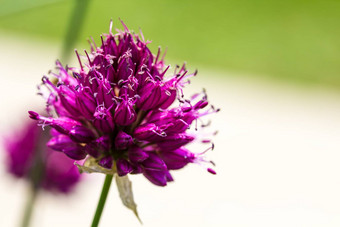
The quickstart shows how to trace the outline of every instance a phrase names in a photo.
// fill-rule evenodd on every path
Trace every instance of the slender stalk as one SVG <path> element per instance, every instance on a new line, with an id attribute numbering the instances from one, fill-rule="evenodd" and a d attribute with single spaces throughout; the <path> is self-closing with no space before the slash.
<path id="1" fill-rule="evenodd" d="M 77 40 L 85 19 L 84 19 L 90 0 L 75 0 L 75 4 L 73 9 L 71 15 L 66 32 L 63 43 L 61 54 L 61 60 L 67 62 L 70 56 L 70 50 L 74 45 Z M 27 200 L 21 224 L 21 227 L 28 227 L 31 219 L 34 208 L 35 201 L 37 196 L 38 186 L 35 184 L 40 181 L 41 175 L 36 173 L 41 173 L 44 171 L 38 171 L 33 174 L 34 178 L 33 179 L 33 186 L 30 190 L 30 193 Z M 104 193 L 104 187 L 106 191 L 107 190 L 105 198 L 101 197 L 98 206 L 102 203 L 102 207 L 100 211 L 99 216 L 97 223 L 98 224 L 103 207 L 104 206 L 108 190 L 109 190 L 112 179 L 112 175 L 110 180 L 108 176 L 105 181 L 102 194 Z M 40 170 L 41 165 L 37 165 L 36 169 Z M 97 209 L 96 216 L 99 211 Z M 40 155 L 36 156 L 40 158 Z"/>
<path id="2" fill-rule="evenodd" d="M 83 26 L 85 18 L 85 16 L 90 0 L 75 0 L 75 4 L 71 15 L 64 39 L 61 55 L 61 62 L 64 63 L 69 61 L 70 54 L 70 50 L 74 50 L 74 45 L 77 40 Z"/>
<path id="3" fill-rule="evenodd" d="M 105 178 L 104 184 L 102 190 L 98 203 L 91 227 L 97 227 L 99 223 L 104 206 L 106 201 L 107 197 L 111 184 L 113 177 L 113 175 L 111 175 L 107 174 Z"/>
<path id="4" fill-rule="evenodd" d="M 34 207 L 35 202 L 37 197 L 37 190 L 32 188 L 30 188 L 30 193 L 27 200 L 24 211 L 22 220 L 21 227 L 28 227 L 30 223 Z"/>

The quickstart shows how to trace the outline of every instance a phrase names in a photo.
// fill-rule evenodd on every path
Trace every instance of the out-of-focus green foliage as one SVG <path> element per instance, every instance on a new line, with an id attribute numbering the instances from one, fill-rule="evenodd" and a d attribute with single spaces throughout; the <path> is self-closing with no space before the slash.
<path id="1" fill-rule="evenodd" d="M 121 27 L 118 20 L 119 16 L 132 29 L 136 31 L 141 27 L 146 38 L 152 38 L 152 48 L 156 49 L 160 45 L 169 48 L 168 57 L 180 62 L 185 60 L 191 64 L 205 65 L 212 68 L 217 68 L 257 75 L 265 75 L 276 78 L 290 79 L 303 82 L 316 82 L 340 86 L 340 1 L 320 0 L 289 0 L 285 1 L 267 0 L 252 1 L 248 0 L 220 0 L 204 1 L 174 0 L 162 1 L 156 0 L 140 1 L 126 0 L 122 1 L 102 0 L 93 0 L 90 5 L 81 37 L 87 37 L 91 35 L 99 41 L 98 34 L 108 31 L 109 19 L 113 19 L 116 26 Z M 31 5 L 24 10 L 29 1 L 21 0 L 0 0 L 0 4 L 7 5 L 7 10 L 0 10 L 0 29 L 4 30 L 8 29 L 55 39 L 62 40 L 67 22 L 73 5 L 72 1 L 33 0 L 35 8 Z M 79 46 L 86 47 L 85 41 Z"/>

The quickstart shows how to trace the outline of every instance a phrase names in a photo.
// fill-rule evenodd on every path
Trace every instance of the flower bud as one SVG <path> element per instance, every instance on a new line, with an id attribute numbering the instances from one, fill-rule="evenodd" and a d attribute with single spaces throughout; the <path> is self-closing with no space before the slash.
<path id="1" fill-rule="evenodd" d="M 61 152 L 55 151 L 46 146 L 47 141 L 52 138 L 51 137 L 48 129 L 43 130 L 32 121 L 29 122 L 23 121 L 21 127 L 13 132 L 5 136 L 4 144 L 4 150 L 7 154 L 6 159 L 7 168 L 10 173 L 19 178 L 23 178 L 29 182 L 30 186 L 33 186 L 35 190 L 39 190 L 43 189 L 55 193 L 69 193 L 79 180 L 80 176 L 78 169 L 73 165 L 74 161 Z M 50 142 L 52 146 L 53 143 L 60 151 L 60 145 Z M 72 145 L 73 146 L 75 142 L 68 140 Z M 67 137 L 67 136 L 57 133 L 63 137 Z M 67 142 L 65 146 L 70 146 Z"/>
<path id="2" fill-rule="evenodd" d="M 115 111 L 114 119 L 116 123 L 120 125 L 125 126 L 132 124 L 136 119 L 136 113 L 133 107 L 128 101 L 124 100 L 117 106 L 117 107 Z"/>
<path id="3" fill-rule="evenodd" d="M 132 174 L 138 174 L 143 173 L 143 170 L 141 166 L 139 165 L 133 165 L 133 169 L 131 173 Z"/>
<path id="4" fill-rule="evenodd" d="M 126 54 L 119 59 L 119 60 L 117 72 L 118 77 L 118 81 L 121 80 L 127 80 L 130 75 L 133 75 L 134 71 L 134 67 L 135 67 L 130 57 Z"/>
<path id="5" fill-rule="evenodd" d="M 182 119 L 178 119 L 176 120 L 172 123 L 170 123 L 166 129 L 164 131 L 168 134 L 178 133 L 182 133 L 186 131 L 189 127 L 189 124 L 188 124 L 184 121 Z"/>
<path id="6" fill-rule="evenodd" d="M 118 176 L 124 176 L 129 173 L 133 171 L 133 167 L 131 165 L 127 160 L 123 159 L 118 159 L 116 162 L 117 168 L 117 172 Z"/>
<path id="7" fill-rule="evenodd" d="M 165 171 L 167 170 L 167 166 L 166 165 L 162 159 L 158 157 L 159 156 L 153 153 L 150 153 L 148 158 L 144 161 L 143 160 L 142 164 L 145 169 L 161 171 Z"/>
<path id="8" fill-rule="evenodd" d="M 150 156 L 142 149 L 138 147 L 134 147 L 129 149 L 128 154 L 129 160 L 133 163 L 143 162 L 145 160 Z"/>
<path id="9" fill-rule="evenodd" d="M 102 103 L 105 107 L 107 109 L 111 108 L 114 104 L 115 102 L 114 97 L 115 99 L 114 93 L 108 81 L 105 80 L 100 83 L 98 88 L 98 92 L 96 96 L 97 102 L 101 105 Z"/>
<path id="10" fill-rule="evenodd" d="M 93 114 L 94 114 L 95 111 L 97 106 L 94 98 L 91 94 L 88 87 L 88 89 L 81 89 L 80 93 L 79 91 L 78 94 L 76 101 L 77 99 L 77 105 L 79 109 L 81 114 L 86 118 L 90 120 L 94 118 Z"/>
<path id="11" fill-rule="evenodd" d="M 154 132 L 157 128 L 158 127 L 154 124 L 145 124 L 136 128 L 134 132 L 134 137 L 139 140 L 147 140 L 151 137 L 154 136 Z"/>
<path id="12" fill-rule="evenodd" d="M 119 132 L 116 137 L 115 140 L 115 146 L 117 150 L 123 150 L 127 148 L 128 147 L 133 144 L 133 142 L 132 137 L 128 134 L 122 131 L 119 131 Z"/>
<path id="13" fill-rule="evenodd" d="M 165 109 L 169 107 L 176 99 L 177 95 L 177 90 L 175 88 L 171 88 L 167 89 L 164 88 L 161 94 L 161 96 L 159 102 L 159 108 Z"/>
<path id="14" fill-rule="evenodd" d="M 83 126 L 76 126 L 70 130 L 69 135 L 71 139 L 77 142 L 83 143 L 87 143 L 90 142 L 95 139 L 95 136 L 93 132 L 89 129 Z"/>
<path id="15" fill-rule="evenodd" d="M 145 124 L 140 126 L 135 129 L 134 133 L 134 137 L 139 140 L 143 140 L 150 141 L 161 138 L 166 136 L 166 134 L 164 132 L 160 131 L 159 127 L 152 123 L 148 124 Z"/>
<path id="16" fill-rule="evenodd" d="M 85 146 L 85 151 L 90 155 L 96 158 L 97 158 L 101 155 L 99 154 L 106 154 L 109 152 L 110 146 L 110 139 L 108 135 L 104 135 L 96 140 L 89 143 Z"/>
<path id="17" fill-rule="evenodd" d="M 71 89 L 64 85 L 61 85 L 58 92 L 59 94 L 60 101 L 64 108 L 73 116 L 79 116 L 79 112 L 77 108 L 76 101 L 76 97 L 75 92 L 71 90 Z"/>
<path id="18" fill-rule="evenodd" d="M 82 125 L 81 124 L 81 123 L 77 121 L 67 117 L 52 118 L 44 117 L 40 115 L 35 112 L 31 111 L 29 111 L 30 117 L 29 115 L 30 118 L 35 120 L 39 120 L 41 124 L 46 125 L 44 124 L 49 125 L 58 131 L 63 134 L 69 134 L 70 130 L 72 130 L 74 127 Z"/>
<path id="19" fill-rule="evenodd" d="M 194 105 L 194 109 L 202 109 L 208 105 L 209 104 L 208 101 L 204 100 L 201 100 Z"/>
<path id="20" fill-rule="evenodd" d="M 154 184 L 160 186 L 165 186 L 167 185 L 168 177 L 167 171 L 158 171 L 146 169 L 143 171 L 143 175 L 150 181 Z"/>
<path id="21" fill-rule="evenodd" d="M 60 136 L 52 137 L 47 144 L 47 146 L 54 150 L 63 152 L 68 156 L 73 159 L 78 160 L 84 159 L 86 156 L 86 154 L 83 147 L 80 145 L 72 141 L 68 136 L 64 135 L 58 135 Z"/>
<path id="22" fill-rule="evenodd" d="M 112 113 L 103 106 L 98 106 L 96 111 L 94 115 L 95 117 L 93 124 L 96 128 L 100 129 L 101 131 L 105 133 L 112 133 L 115 127 L 113 120 Z"/>
<path id="23" fill-rule="evenodd" d="M 101 159 L 99 159 L 101 160 L 97 163 L 101 166 L 107 169 L 111 169 L 113 164 L 113 160 L 112 156 L 107 156 L 105 157 Z"/>
<path id="24" fill-rule="evenodd" d="M 165 137 L 165 139 L 159 142 L 158 141 L 159 148 L 160 146 L 162 150 L 167 151 L 174 150 L 179 148 L 194 140 L 195 139 L 194 137 L 184 133 L 178 133 L 180 134 L 175 134 Z"/>
<path id="25" fill-rule="evenodd" d="M 166 165 L 169 170 L 173 170 L 180 169 L 187 165 L 189 163 L 193 162 L 193 161 L 195 158 L 194 154 L 191 153 L 187 150 L 182 148 L 171 151 L 165 151 L 160 153 L 160 157 L 162 158 Z"/>
<path id="26" fill-rule="evenodd" d="M 142 90 L 140 93 L 140 98 L 137 102 L 137 107 L 143 110 L 148 110 L 153 108 L 157 106 L 161 97 L 161 93 L 162 93 L 160 85 L 158 83 L 150 82 L 142 89 Z"/>

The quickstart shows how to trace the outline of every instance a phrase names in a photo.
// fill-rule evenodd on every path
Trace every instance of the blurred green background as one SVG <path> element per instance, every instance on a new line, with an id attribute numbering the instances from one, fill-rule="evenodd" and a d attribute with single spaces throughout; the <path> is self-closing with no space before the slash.
<path id="1" fill-rule="evenodd" d="M 121 28 L 118 18 L 122 19 L 130 29 L 137 31 L 141 28 L 146 39 L 152 40 L 151 48 L 155 50 L 159 46 L 168 47 L 168 58 L 180 63 L 186 61 L 192 66 L 203 67 L 258 77 L 262 77 L 295 82 L 306 85 L 313 84 L 320 84 L 340 87 L 340 0 L 320 0 L 289 0 L 285 1 L 265 0 L 254 1 L 246 0 L 197 0 L 193 1 L 185 0 L 172 0 L 162 1 L 156 0 L 140 1 L 126 0 L 122 1 L 102 0 L 94 0 L 90 2 L 82 31 L 79 37 L 80 42 L 75 46 L 79 49 L 88 48 L 86 38 L 91 35 L 99 41 L 99 34 L 108 32 L 109 20 L 114 19 L 114 26 Z M 74 5 L 74 1 L 49 0 L 0 0 L 0 29 L 4 32 L 9 31 L 24 35 L 39 36 L 54 41 L 61 42 L 65 34 L 68 20 Z"/>

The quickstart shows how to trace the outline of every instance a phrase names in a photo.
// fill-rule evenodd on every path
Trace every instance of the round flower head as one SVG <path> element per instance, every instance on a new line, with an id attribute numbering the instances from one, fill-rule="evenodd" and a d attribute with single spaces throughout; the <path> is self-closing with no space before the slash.
<path id="1" fill-rule="evenodd" d="M 48 125 L 55 129 L 48 146 L 54 150 L 61 151 L 71 158 L 77 160 L 90 160 L 101 168 L 103 172 L 113 170 L 120 176 L 128 174 L 142 174 L 153 183 L 160 186 L 164 186 L 173 179 L 169 171 L 182 168 L 189 163 L 211 164 L 202 157 L 203 153 L 193 153 L 186 149 L 186 145 L 196 139 L 196 132 L 192 133 L 187 132 L 192 123 L 197 130 L 197 118 L 218 111 L 208 104 L 205 92 L 193 96 L 189 99 L 184 99 L 182 88 L 188 83 L 188 78 L 197 74 L 188 74 L 185 65 L 176 68 L 174 73 L 169 76 L 165 75 L 169 68 L 164 63 L 164 56 L 160 58 L 160 49 L 157 55 L 153 55 L 147 46 L 148 42 L 144 41 L 143 35 L 134 34 L 123 24 L 125 30 L 113 35 L 111 30 L 112 26 L 111 22 L 110 33 L 101 37 L 101 46 L 97 47 L 95 43 L 91 43 L 91 54 L 85 53 L 83 62 L 76 51 L 81 68 L 73 68 L 63 67 L 58 60 L 56 64 L 59 72 L 53 75 L 58 79 L 54 84 L 49 78 L 43 77 L 43 86 L 48 93 L 42 91 L 47 100 L 49 116 L 42 116 L 35 112 L 29 111 L 30 117 L 44 126 Z M 215 173 L 212 169 L 207 168 L 209 172 Z M 206 138 L 203 142 L 210 142 Z M 177 106 L 173 103 L 178 100 Z"/>
<path id="2" fill-rule="evenodd" d="M 49 130 L 43 131 L 36 125 L 31 122 L 23 127 L 20 132 L 7 137 L 4 141 L 5 149 L 7 153 L 7 168 L 10 173 L 17 177 L 27 179 L 36 190 L 42 188 L 49 191 L 65 193 L 69 192 L 73 187 L 79 181 L 80 177 L 79 171 L 77 169 L 73 164 L 73 160 L 58 152 L 46 147 L 46 143 L 51 137 L 49 134 Z"/>

